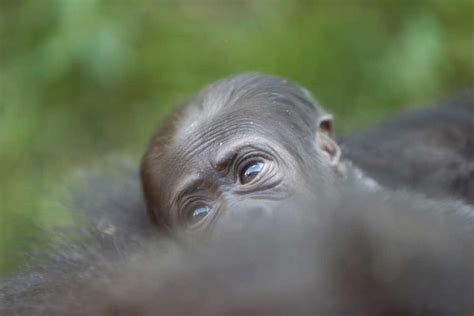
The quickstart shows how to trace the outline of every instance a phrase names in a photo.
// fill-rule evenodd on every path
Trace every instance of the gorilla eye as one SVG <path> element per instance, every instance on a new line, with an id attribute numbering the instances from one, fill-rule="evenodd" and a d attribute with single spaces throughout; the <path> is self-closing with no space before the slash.
<path id="1" fill-rule="evenodd" d="M 210 213 L 210 207 L 206 205 L 199 205 L 189 210 L 186 216 L 187 224 L 189 225 L 193 225 L 200 222 L 202 220 Z"/>
<path id="2" fill-rule="evenodd" d="M 249 183 L 257 177 L 259 173 L 264 169 L 265 163 L 262 161 L 252 161 L 244 166 L 241 170 L 239 174 L 239 179 L 241 184 L 245 184 Z"/>

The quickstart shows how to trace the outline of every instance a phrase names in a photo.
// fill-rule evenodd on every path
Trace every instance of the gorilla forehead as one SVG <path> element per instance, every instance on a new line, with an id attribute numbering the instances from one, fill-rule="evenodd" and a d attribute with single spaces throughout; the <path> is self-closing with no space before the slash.
<path id="1" fill-rule="evenodd" d="M 164 159 L 163 164 L 166 170 L 177 170 L 178 166 L 181 170 L 176 175 L 182 173 L 186 174 L 191 171 L 197 172 L 211 168 L 218 169 L 219 162 L 231 157 L 243 149 L 265 152 L 276 158 L 283 156 L 286 161 L 292 148 L 291 141 L 294 137 L 294 133 L 281 125 L 277 131 L 269 127 L 269 120 L 258 117 L 249 120 L 249 116 L 243 113 L 234 113 L 229 116 L 224 115 L 200 122 L 195 122 L 192 126 L 177 133 Z"/>
<path id="2" fill-rule="evenodd" d="M 260 113 L 257 111 L 243 111 L 225 112 L 213 117 L 208 117 L 200 121 L 195 121 L 189 126 L 180 129 L 173 140 L 175 150 L 173 154 L 177 157 L 188 156 L 195 156 L 206 151 L 212 151 L 223 146 L 244 140 L 250 143 L 260 139 L 264 139 L 269 143 L 287 143 L 297 135 L 302 126 L 295 124 L 291 121 L 272 112 Z"/>
<path id="3" fill-rule="evenodd" d="M 317 128 L 319 117 L 326 112 L 314 100 L 309 92 L 295 83 L 278 77 L 251 73 L 237 76 L 222 80 L 205 88 L 187 105 L 182 116 L 176 123 L 176 132 L 171 142 L 175 151 L 176 157 L 193 156 L 207 150 L 236 139 L 253 135 L 261 135 L 269 140 L 274 139 L 275 143 L 286 144 L 293 144 L 295 139 L 303 139 L 307 137 L 312 137 Z M 299 148 L 287 148 L 295 151 Z"/>
<path id="4" fill-rule="evenodd" d="M 268 117 L 285 119 L 285 115 L 291 115 L 295 125 L 306 126 L 314 130 L 316 126 L 318 117 L 325 113 L 307 90 L 293 82 L 282 78 L 254 73 L 247 73 L 228 78 L 217 82 L 205 88 L 188 104 L 187 108 L 178 125 L 178 130 L 183 130 L 197 122 L 205 121 L 216 116 L 224 116 L 238 112 L 250 112 L 253 116 Z"/>

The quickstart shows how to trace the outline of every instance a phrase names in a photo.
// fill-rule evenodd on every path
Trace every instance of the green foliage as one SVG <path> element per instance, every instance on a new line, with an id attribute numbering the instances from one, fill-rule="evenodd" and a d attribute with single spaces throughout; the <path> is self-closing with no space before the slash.
<path id="1" fill-rule="evenodd" d="M 128 153 L 138 158 L 152 132 L 173 107 L 206 83 L 230 74 L 248 70 L 272 73 L 291 78 L 310 88 L 325 106 L 336 114 L 339 130 L 347 130 L 374 122 L 399 110 L 406 105 L 437 100 L 474 83 L 474 2 L 470 0 L 400 1 L 357 1 L 353 0 L 319 1 L 268 0 L 260 1 L 224 1 L 212 0 L 190 1 L 36 0 L 2 0 L 0 8 L 0 274 L 10 271 L 20 262 L 17 253 L 43 243 L 48 238 L 44 230 L 69 222 L 60 205 L 53 206 L 48 201 L 57 200 L 58 190 L 78 166 L 85 166 L 103 159 L 104 155 Z"/>

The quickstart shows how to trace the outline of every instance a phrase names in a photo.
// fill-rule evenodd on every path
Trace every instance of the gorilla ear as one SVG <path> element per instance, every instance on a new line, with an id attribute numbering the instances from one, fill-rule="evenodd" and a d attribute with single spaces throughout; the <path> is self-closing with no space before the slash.
<path id="1" fill-rule="evenodd" d="M 334 167 L 338 167 L 341 162 L 341 150 L 337 143 L 326 133 L 321 131 L 316 132 L 317 143 L 322 151 L 324 156 L 326 157 L 330 165 Z"/>
<path id="2" fill-rule="evenodd" d="M 333 119 L 332 115 L 328 114 L 325 114 L 321 116 L 318 122 L 318 126 L 319 130 L 325 133 L 331 137 L 335 136 L 334 135 L 333 126 Z"/>
<path id="3" fill-rule="evenodd" d="M 324 155 L 328 160 L 329 164 L 337 170 L 339 171 L 341 168 L 341 150 L 337 143 L 332 138 L 334 134 L 332 123 L 332 116 L 326 114 L 321 117 L 318 123 L 318 130 L 316 134 L 317 143 Z"/>

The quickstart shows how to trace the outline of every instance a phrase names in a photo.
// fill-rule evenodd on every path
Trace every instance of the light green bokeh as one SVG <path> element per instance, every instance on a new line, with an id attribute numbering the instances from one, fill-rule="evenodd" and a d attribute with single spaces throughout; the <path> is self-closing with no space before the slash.
<path id="1" fill-rule="evenodd" d="M 0 2 L 0 273 L 10 272 L 23 261 L 21 254 L 50 241 L 49 231 L 55 227 L 72 224 L 62 201 L 62 192 L 75 168 L 100 163 L 104 156 L 127 154 L 137 160 L 151 134 L 173 107 L 206 83 L 233 73 L 250 70 L 278 74 L 295 80 L 308 87 L 327 108 L 336 115 L 338 129 L 345 131 L 371 124 L 408 106 L 445 98 L 462 89 L 472 87 L 474 80 L 474 4 L 471 0 L 447 1 L 295 1 L 291 0 L 237 1 L 200 0 L 196 1 L 28 0 Z"/>

